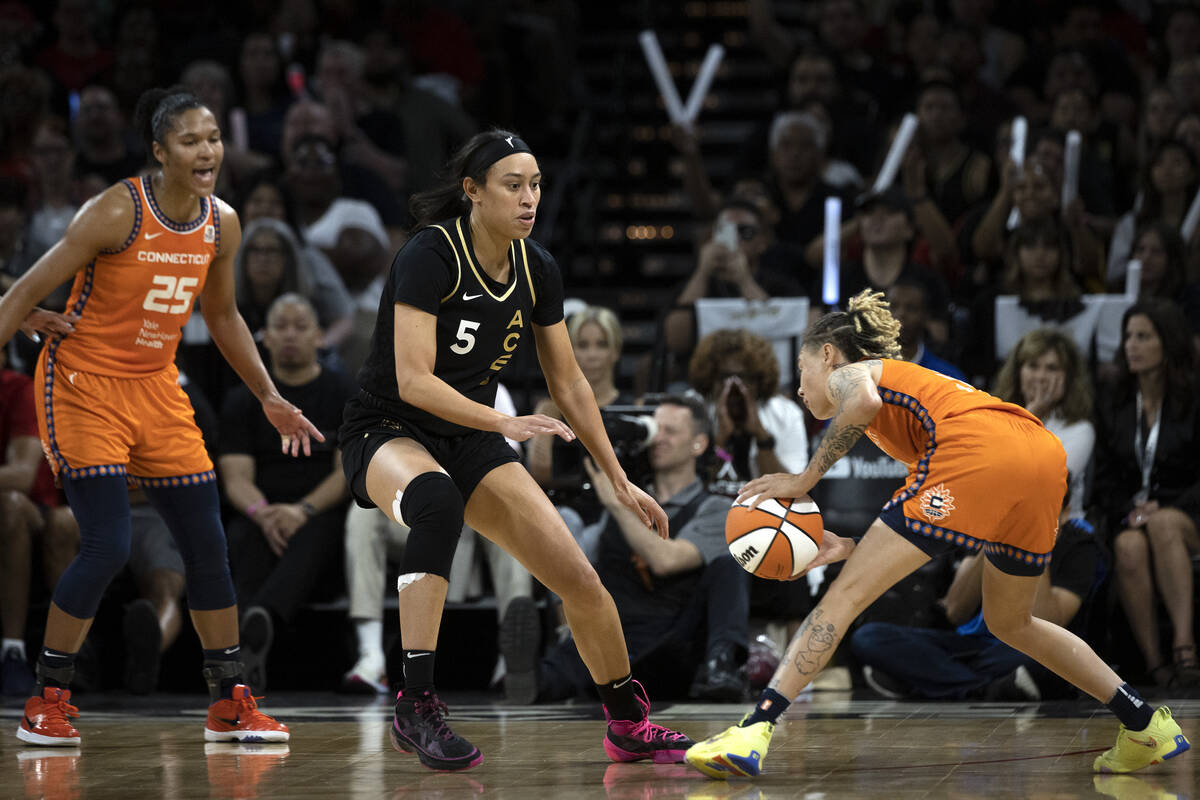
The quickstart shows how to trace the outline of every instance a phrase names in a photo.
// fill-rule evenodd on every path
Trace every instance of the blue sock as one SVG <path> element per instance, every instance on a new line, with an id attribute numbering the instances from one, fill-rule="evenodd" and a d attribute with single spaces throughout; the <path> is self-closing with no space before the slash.
<path id="1" fill-rule="evenodd" d="M 1113 697 L 1106 705 L 1128 730 L 1143 731 L 1150 723 L 1155 709 L 1151 708 L 1134 687 L 1127 683 L 1123 683 L 1116 691 Z"/>
<path id="2" fill-rule="evenodd" d="M 739 726 L 746 727 L 764 721 L 774 724 L 790 704 L 789 700 L 775 690 L 768 687 L 764 689 L 754 710 Z"/>

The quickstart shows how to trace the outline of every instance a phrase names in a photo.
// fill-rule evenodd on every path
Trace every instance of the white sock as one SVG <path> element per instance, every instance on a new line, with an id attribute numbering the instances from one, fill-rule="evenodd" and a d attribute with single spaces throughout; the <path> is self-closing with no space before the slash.
<path id="1" fill-rule="evenodd" d="M 385 660 L 382 644 L 383 625 L 381 620 L 365 619 L 360 619 L 355 622 L 360 658 L 367 658 L 382 666 Z"/>
<path id="2" fill-rule="evenodd" d="M 11 650 L 16 650 L 22 659 L 27 660 L 24 640 L 17 638 L 10 638 L 4 637 L 0 643 L 0 654 L 6 654 Z"/>

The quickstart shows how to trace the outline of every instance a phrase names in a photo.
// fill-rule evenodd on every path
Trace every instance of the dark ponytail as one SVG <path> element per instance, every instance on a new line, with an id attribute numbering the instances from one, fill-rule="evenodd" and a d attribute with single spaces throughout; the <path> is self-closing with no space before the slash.
<path id="1" fill-rule="evenodd" d="M 442 172 L 443 183 L 427 191 L 415 194 L 411 197 L 409 205 L 411 215 L 416 221 L 413 231 L 438 221 L 466 214 L 471 210 L 471 204 L 462 187 L 463 180 L 470 176 L 478 185 L 484 185 L 491 162 L 474 170 L 479 174 L 469 174 L 477 153 L 494 141 L 520 137 L 509 131 L 494 129 L 476 134 L 452 156 Z"/>
<path id="2" fill-rule="evenodd" d="M 183 112 L 190 109 L 207 107 L 198 97 L 186 88 L 177 85 L 169 89 L 153 88 L 142 93 L 136 105 L 134 116 L 135 127 L 143 139 L 149 164 L 156 166 L 158 163 L 153 154 L 153 145 L 155 141 L 165 146 L 167 133 L 173 129 L 176 118 Z"/>

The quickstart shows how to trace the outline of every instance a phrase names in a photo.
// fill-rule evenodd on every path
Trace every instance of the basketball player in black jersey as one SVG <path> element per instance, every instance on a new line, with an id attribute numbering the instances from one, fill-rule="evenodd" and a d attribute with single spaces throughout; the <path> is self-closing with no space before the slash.
<path id="1" fill-rule="evenodd" d="M 666 515 L 653 499 L 627 479 L 606 436 L 593 393 L 576 362 L 563 318 L 561 275 L 552 256 L 529 237 L 540 198 L 540 170 L 527 145 L 513 133 L 494 130 L 476 135 L 450 160 L 448 185 L 412 198 L 418 230 L 394 258 L 380 304 L 370 353 L 359 376 L 361 392 L 347 404 L 342 432 L 344 468 L 357 503 L 380 508 L 410 528 L 398 584 L 405 687 L 397 696 L 391 736 L 396 749 L 417 753 L 422 764 L 436 770 L 464 770 L 483 761 L 478 749 L 448 728 L 433 684 L 434 656 L 453 552 L 464 521 L 510 553 L 562 600 L 566 616 L 605 707 L 608 729 L 603 746 L 613 761 L 679 762 L 691 742 L 686 736 L 649 722 L 646 693 L 632 677 L 616 606 L 553 506 L 503 438 L 522 441 L 547 432 L 571 441 L 577 435 L 613 485 L 621 502 L 661 536 L 668 536 Z M 533 340 L 552 398 L 571 426 L 545 415 L 509 416 L 493 409 L 496 381 L 516 351 Z"/>

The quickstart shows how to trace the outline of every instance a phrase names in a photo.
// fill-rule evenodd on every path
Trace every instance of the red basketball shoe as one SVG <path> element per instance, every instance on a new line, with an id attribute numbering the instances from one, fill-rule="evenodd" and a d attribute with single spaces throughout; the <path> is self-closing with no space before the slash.
<path id="1" fill-rule="evenodd" d="M 258 710 L 256 702 L 257 698 L 253 697 L 248 686 L 240 684 L 233 688 L 233 699 L 221 699 L 209 706 L 205 731 L 205 740 L 209 742 L 235 741 L 242 742 L 281 742 L 288 741 L 290 734 L 287 726 Z"/>
<path id="2" fill-rule="evenodd" d="M 41 696 L 35 696 L 28 699 L 25 705 L 24 714 L 17 731 L 17 738 L 26 743 L 47 746 L 78 746 L 80 742 L 79 732 L 72 726 L 68 717 L 78 717 L 78 709 L 69 704 L 70 690 L 54 687 L 45 687 Z"/>

